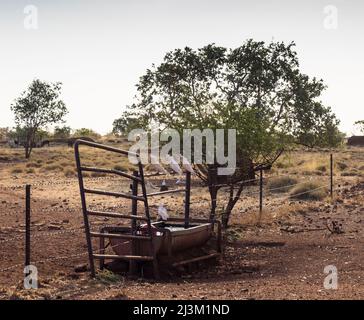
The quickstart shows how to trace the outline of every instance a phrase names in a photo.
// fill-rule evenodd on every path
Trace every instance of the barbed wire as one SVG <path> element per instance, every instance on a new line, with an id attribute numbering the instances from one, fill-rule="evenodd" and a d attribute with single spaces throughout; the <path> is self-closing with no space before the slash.
<path id="1" fill-rule="evenodd" d="M 78 178 L 72 178 L 72 180 L 60 181 L 46 181 L 35 183 L 28 183 L 35 188 L 45 186 L 66 185 L 70 185 L 78 182 Z M 83 177 L 89 181 L 94 182 L 105 180 L 110 181 L 120 181 L 120 176 L 119 178 L 111 176 L 104 176 L 100 177 Z M 17 184 L 4 186 L 6 185 L 0 184 L 0 190 L 5 190 L 3 191 L 11 190 L 11 191 L 25 188 L 26 183 L 22 184 Z M 253 179 L 246 180 L 233 184 L 236 186 L 260 180 L 260 177 Z M 275 175 L 267 176 L 263 177 L 263 180 L 267 180 L 272 178 L 279 177 L 291 176 L 295 174 L 286 174 L 282 175 Z M 226 183 L 222 184 L 211 184 L 205 186 L 222 187 L 229 187 L 231 184 Z M 146 182 L 150 180 L 151 179 L 146 179 Z"/>
<path id="2" fill-rule="evenodd" d="M 295 194 L 292 194 L 288 196 L 284 197 L 280 197 L 273 200 L 279 201 L 279 203 L 282 203 L 283 201 L 290 200 L 290 199 L 295 197 L 300 196 L 316 191 L 329 187 L 329 185 L 324 185 L 317 188 L 308 190 L 308 191 L 303 192 Z M 229 213 L 228 211 L 223 211 L 219 213 L 222 215 Z"/>
<path id="3" fill-rule="evenodd" d="M 66 260 L 70 258 L 74 258 L 83 256 L 87 256 L 90 252 L 88 250 L 81 253 L 65 256 L 58 256 L 40 260 L 30 262 L 31 265 L 42 264 L 46 262 L 49 262 L 63 259 Z M 19 263 L 11 266 L 0 269 L 0 272 L 4 272 L 24 265 L 23 263 Z M 111 246 L 107 247 L 113 249 L 124 244 L 122 241 L 121 243 Z M 93 250 L 92 253 L 99 253 L 105 250 L 106 248 L 101 248 L 97 250 Z"/>
<path id="4" fill-rule="evenodd" d="M 53 236 L 70 233 L 75 233 L 84 229 L 84 226 L 81 227 L 73 229 L 67 229 L 55 231 L 46 231 L 48 232 L 42 231 L 36 231 L 36 234 L 32 233 L 31 236 L 32 239 L 41 238 L 39 237 L 47 236 L 51 237 Z M 18 240 L 24 240 L 24 234 L 21 236 L 15 237 L 7 239 L 1 240 L 0 239 L 0 243 L 3 243 Z"/>

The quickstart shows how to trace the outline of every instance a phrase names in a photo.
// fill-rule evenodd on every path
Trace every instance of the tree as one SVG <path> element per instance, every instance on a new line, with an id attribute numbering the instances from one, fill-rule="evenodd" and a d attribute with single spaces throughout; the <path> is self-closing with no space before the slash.
<path id="1" fill-rule="evenodd" d="M 222 219 L 224 226 L 227 227 L 230 215 L 244 187 L 242 181 L 252 176 L 256 170 L 270 167 L 286 149 L 295 144 L 310 146 L 318 146 L 335 145 L 338 140 L 338 121 L 329 107 L 324 106 L 320 100 L 321 93 L 326 88 L 322 80 L 312 78 L 300 72 L 297 54 L 294 50 L 294 42 L 287 45 L 278 41 L 267 44 L 250 39 L 235 49 L 229 49 L 211 44 L 197 50 L 189 48 L 175 50 L 166 54 L 162 63 L 147 70 L 138 83 L 136 102 L 126 109 L 128 116 L 136 118 L 145 123 L 147 128 L 152 122 L 159 122 L 161 128 L 172 128 L 178 130 L 185 128 L 194 129 L 210 128 L 215 129 L 236 129 L 237 151 L 237 167 L 234 174 L 227 176 L 217 176 L 218 163 L 197 165 L 197 174 L 209 187 L 211 198 L 211 218 L 215 217 L 218 191 L 223 183 L 229 186 L 230 196 L 224 209 Z"/>
<path id="2" fill-rule="evenodd" d="M 62 84 L 60 82 L 54 83 L 49 83 L 36 79 L 30 85 L 27 90 L 23 92 L 21 96 L 10 106 L 15 115 L 15 124 L 24 131 L 25 139 L 24 145 L 25 149 L 25 156 L 28 160 L 35 144 L 36 133 L 43 128 L 48 125 L 60 122 L 67 113 L 67 109 L 65 103 L 60 98 L 61 88 Z"/>
<path id="3" fill-rule="evenodd" d="M 75 137 L 89 137 L 95 139 L 97 139 L 101 137 L 101 135 L 94 131 L 94 130 L 86 128 L 82 128 L 75 130 L 75 131 L 73 135 Z"/>
<path id="4" fill-rule="evenodd" d="M 353 124 L 358 127 L 361 132 L 364 133 L 364 120 L 360 120 L 358 121 L 357 121 Z"/>
<path id="5" fill-rule="evenodd" d="M 119 118 L 115 120 L 114 119 L 112 133 L 116 135 L 127 135 L 131 130 L 139 128 L 143 128 L 145 124 L 140 121 L 136 118 L 132 116 L 129 116 L 127 112 L 126 112 Z"/>
<path id="6" fill-rule="evenodd" d="M 56 126 L 54 130 L 53 136 L 54 138 L 58 138 L 62 139 L 69 138 L 71 134 L 71 127 L 67 126 L 61 126 L 63 127 L 57 126 Z"/>
<path id="7" fill-rule="evenodd" d="M 8 139 L 10 131 L 11 130 L 7 127 L 2 127 L 4 128 L 0 128 L 0 141 L 4 141 Z"/>

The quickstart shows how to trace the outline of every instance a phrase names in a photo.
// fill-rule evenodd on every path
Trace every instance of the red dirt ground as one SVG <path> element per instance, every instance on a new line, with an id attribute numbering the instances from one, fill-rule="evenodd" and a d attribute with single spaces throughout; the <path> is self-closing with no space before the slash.
<path id="1" fill-rule="evenodd" d="M 42 181 L 37 180 L 38 185 L 32 188 L 32 260 L 38 269 L 41 287 L 37 290 L 22 290 L 24 215 L 24 190 L 13 186 L 23 181 L 8 179 L 3 182 L 0 191 L 0 299 L 38 298 L 43 299 L 364 299 L 363 215 L 364 183 L 352 184 L 341 188 L 334 203 L 324 202 L 306 202 L 296 203 L 271 199 L 265 209 L 265 214 L 261 224 L 252 223 L 256 213 L 253 205 L 243 199 L 237 209 L 231 227 L 225 234 L 225 254 L 217 265 L 196 269 L 191 273 L 184 273 L 174 278 L 157 282 L 149 279 L 131 279 L 101 274 L 96 280 L 90 280 L 88 272 L 75 273 L 75 266 L 87 263 L 87 251 L 82 227 L 83 223 L 79 200 L 77 179 L 63 179 L 63 183 L 56 183 L 56 177 L 50 176 Z M 192 199 L 194 216 L 206 216 L 208 211 L 207 194 L 201 187 Z M 338 272 L 338 290 L 326 290 L 323 285 L 326 275 L 323 268 L 328 265 L 336 265 Z M 342 222 L 343 234 L 332 234 L 326 227 L 327 221 Z M 102 184 L 116 186 L 113 180 L 89 178 L 89 183 L 94 186 Z M 182 197 L 175 196 L 168 206 L 172 212 L 182 205 Z M 107 204 L 111 207 L 127 208 L 126 202 L 116 200 Z M 92 224 L 97 227 L 111 222 L 98 219 Z M 102 206 L 101 199 L 96 199 L 92 203 L 95 207 Z M 153 207 L 154 213 L 158 202 L 168 199 L 158 199 Z"/>

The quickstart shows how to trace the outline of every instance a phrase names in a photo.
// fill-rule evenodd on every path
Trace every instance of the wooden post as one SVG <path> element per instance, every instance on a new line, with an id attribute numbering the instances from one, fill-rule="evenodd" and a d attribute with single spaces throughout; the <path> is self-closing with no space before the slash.
<path id="1" fill-rule="evenodd" d="M 132 275 L 136 274 L 137 269 L 137 265 L 135 261 L 130 260 L 129 265 L 129 274 Z M 137 196 L 138 194 L 138 181 L 134 180 L 133 179 L 132 186 L 132 195 Z M 137 209 L 138 201 L 134 199 L 132 201 L 132 215 L 136 216 L 138 211 Z M 131 232 L 134 236 L 136 233 L 137 225 L 136 220 L 134 217 L 131 221 Z M 131 239 L 131 255 L 136 255 L 136 249 L 137 245 L 135 239 Z M 139 176 L 138 171 L 135 170 L 132 175 L 137 177 Z"/>
<path id="2" fill-rule="evenodd" d="M 26 185 L 26 192 L 25 221 L 25 266 L 29 266 L 31 262 L 31 247 L 30 249 L 31 241 L 30 237 L 31 211 L 30 205 L 31 193 L 31 187 L 30 185 Z"/>
<path id="3" fill-rule="evenodd" d="M 133 179 L 132 186 L 132 195 L 137 196 L 138 194 L 138 181 L 134 180 Z M 133 199 L 132 202 L 132 215 L 137 215 L 137 200 Z M 134 217 L 131 222 L 132 232 L 132 234 L 135 234 L 136 230 L 136 220 Z M 138 177 L 138 171 L 134 171 L 132 175 Z"/>
<path id="4" fill-rule="evenodd" d="M 260 172 L 260 185 L 259 202 L 259 209 L 260 217 L 261 217 L 263 209 L 263 170 L 261 167 Z"/>
<path id="5" fill-rule="evenodd" d="M 330 194 L 332 200 L 333 198 L 333 155 L 331 152 L 330 157 Z"/>
<path id="6" fill-rule="evenodd" d="M 185 203 L 185 220 L 184 227 L 186 230 L 189 226 L 190 208 L 190 200 L 191 182 L 191 173 L 187 171 L 186 174 L 186 184 Z"/>

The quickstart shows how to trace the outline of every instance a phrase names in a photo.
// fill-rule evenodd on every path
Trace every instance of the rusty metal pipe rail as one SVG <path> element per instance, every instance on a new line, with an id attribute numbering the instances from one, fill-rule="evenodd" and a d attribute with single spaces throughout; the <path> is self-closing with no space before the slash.
<path id="1" fill-rule="evenodd" d="M 148 197 L 163 195 L 173 193 L 186 192 L 186 189 L 172 189 L 174 190 L 170 190 L 157 192 L 147 194 Z"/>
<path id="2" fill-rule="evenodd" d="M 92 167 L 91 167 L 84 166 L 80 167 L 80 170 L 88 172 L 94 172 L 99 173 L 112 174 L 120 176 L 141 182 L 141 180 L 140 178 L 126 173 L 118 170 L 113 169 L 109 169 Z"/>
<path id="3" fill-rule="evenodd" d="M 86 193 L 100 195 L 118 197 L 120 197 L 134 200 L 145 201 L 145 198 L 140 196 L 131 195 L 123 193 L 112 192 L 108 191 L 93 189 L 87 189 L 85 187 L 83 191 Z"/>
<path id="4" fill-rule="evenodd" d="M 121 256 L 117 255 L 101 254 L 92 254 L 93 258 L 103 260 L 108 259 L 112 259 L 112 260 L 116 259 L 121 260 L 128 260 L 145 261 L 153 261 L 155 257 L 151 256 L 135 256 L 129 255 Z"/>
<path id="5" fill-rule="evenodd" d="M 139 155 L 136 153 L 120 149 L 106 145 L 101 144 L 93 142 L 82 140 L 76 140 L 75 144 L 74 146 L 77 151 L 80 145 L 84 145 L 100 149 L 107 151 L 118 153 L 124 155 L 130 155 L 139 158 Z"/>
<path id="6" fill-rule="evenodd" d="M 133 235 L 123 234 L 105 233 L 90 232 L 91 237 L 96 237 L 101 238 L 99 237 L 108 238 L 126 239 L 130 239 L 147 240 L 151 240 L 151 237 L 149 236 Z"/>
<path id="7" fill-rule="evenodd" d="M 87 210 L 87 214 L 90 215 L 104 217 L 117 218 L 134 219 L 139 220 L 146 221 L 149 220 L 145 217 L 136 215 L 128 215 L 112 212 L 105 212 L 99 211 Z"/>
<path id="8" fill-rule="evenodd" d="M 100 267 L 106 259 L 121 259 L 130 261 L 130 268 L 132 265 L 131 261 L 138 260 L 148 260 L 153 262 L 154 276 L 159 279 L 159 269 L 156 254 L 154 247 L 154 237 L 152 236 L 151 221 L 145 184 L 143 168 L 139 154 L 123 150 L 109 146 L 82 140 L 77 140 L 74 145 L 75 155 L 79 184 L 85 229 L 91 273 L 91 277 L 95 277 L 95 270 L 94 259 L 100 259 Z M 100 168 L 84 166 L 81 165 L 80 146 L 82 145 L 115 153 L 125 156 L 132 156 L 136 157 L 138 170 L 134 172 L 133 176 L 118 170 Z M 83 175 L 85 171 L 113 174 L 125 177 L 133 181 L 133 186 L 140 184 L 142 188 L 142 196 L 138 196 L 137 188 L 133 187 L 132 194 L 114 192 L 85 188 L 84 184 Z M 105 254 L 104 238 L 114 238 L 135 239 L 144 239 L 150 241 L 151 256 L 122 255 L 111 255 Z M 87 204 L 86 194 L 93 194 L 105 196 L 109 196 L 132 199 L 132 215 L 123 215 L 113 212 L 102 212 L 89 210 Z M 132 227 L 125 231 L 132 234 L 120 234 L 91 232 L 89 220 L 91 215 L 106 216 L 117 218 L 127 218 L 132 220 Z M 147 225 L 148 237 L 134 234 L 135 228 L 135 222 L 138 218 L 136 204 L 139 200 L 144 203 L 145 219 L 139 219 L 146 221 Z M 93 249 L 92 238 L 97 236 L 100 240 L 100 254 L 94 254 Z"/>

